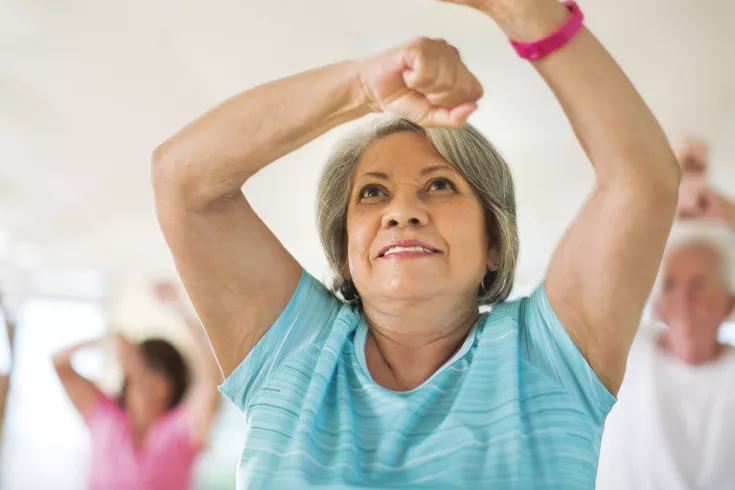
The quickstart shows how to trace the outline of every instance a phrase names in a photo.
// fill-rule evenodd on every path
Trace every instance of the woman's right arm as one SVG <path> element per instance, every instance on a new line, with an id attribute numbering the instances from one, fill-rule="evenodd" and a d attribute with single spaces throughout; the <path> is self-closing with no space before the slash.
<path id="1" fill-rule="evenodd" d="M 336 126 L 367 113 L 360 99 L 359 82 L 354 64 L 348 62 L 327 67 L 268 84 L 235 96 L 187 126 L 157 149 L 153 157 L 153 178 L 159 222 L 176 262 L 177 268 L 198 315 L 204 324 L 223 374 L 228 377 L 278 317 L 294 291 L 301 275 L 301 267 L 254 212 L 241 190 L 243 183 L 262 168 Z"/>
<path id="2" fill-rule="evenodd" d="M 258 87 L 235 96 L 184 128 L 154 151 L 152 172 L 159 221 L 183 282 L 208 335 L 223 375 L 229 376 L 280 315 L 296 288 L 302 268 L 254 212 L 241 190 L 245 181 L 265 166 L 339 125 L 374 111 L 386 110 L 426 125 L 458 126 L 465 122 L 482 93 L 479 83 L 463 65 L 456 50 L 442 42 L 421 39 L 366 61 L 349 61 L 314 70 Z"/>
<path id="3" fill-rule="evenodd" d="M 79 351 L 87 348 L 100 345 L 103 339 L 101 338 L 83 342 L 79 344 L 66 348 L 54 354 L 52 359 L 55 370 L 69 398 L 79 413 L 86 418 L 94 407 L 100 397 L 101 393 L 97 386 L 89 380 L 82 376 L 74 370 L 71 361 L 74 354 Z"/>

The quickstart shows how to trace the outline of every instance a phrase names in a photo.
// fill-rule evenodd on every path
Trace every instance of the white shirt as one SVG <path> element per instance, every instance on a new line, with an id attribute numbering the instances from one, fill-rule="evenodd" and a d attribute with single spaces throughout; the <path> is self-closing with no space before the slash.
<path id="1" fill-rule="evenodd" d="M 687 365 L 660 348 L 657 342 L 657 333 L 652 330 L 641 330 L 630 353 L 626 374 L 617 403 L 609 414 L 603 435 L 597 482 L 597 490 L 735 490 L 735 349 L 728 347 L 712 362 L 699 366 Z"/>

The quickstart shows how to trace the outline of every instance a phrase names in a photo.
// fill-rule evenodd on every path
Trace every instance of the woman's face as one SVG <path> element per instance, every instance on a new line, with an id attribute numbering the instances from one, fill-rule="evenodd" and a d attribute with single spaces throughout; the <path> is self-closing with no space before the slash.
<path id="1" fill-rule="evenodd" d="M 149 423 L 164 415 L 168 410 L 171 401 L 172 393 L 171 383 L 166 375 L 146 366 L 138 378 L 129 381 L 126 387 L 125 402 L 125 409 L 136 422 Z"/>
<path id="2" fill-rule="evenodd" d="M 496 252 L 490 249 L 483 208 L 469 183 L 443 159 L 422 135 L 413 133 L 396 133 L 373 142 L 363 155 L 355 170 L 347 218 L 348 248 L 348 272 L 364 302 L 385 299 L 421 302 L 438 298 L 454 300 L 461 297 L 474 301 L 487 268 L 496 269 L 498 261 Z"/>

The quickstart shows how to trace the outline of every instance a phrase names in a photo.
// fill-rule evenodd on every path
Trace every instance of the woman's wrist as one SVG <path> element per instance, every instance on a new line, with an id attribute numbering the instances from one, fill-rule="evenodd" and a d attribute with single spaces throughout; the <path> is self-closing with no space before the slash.
<path id="1" fill-rule="evenodd" d="M 563 4 L 556 0 L 512 0 L 506 1 L 488 0 L 479 10 L 491 17 L 511 40 L 526 43 L 535 42 L 552 34 L 562 25 L 569 15 L 569 11 Z"/>
<path id="2" fill-rule="evenodd" d="M 379 102 L 371 91 L 366 80 L 368 80 L 372 71 L 379 69 L 380 64 L 385 62 L 381 59 L 386 53 L 379 53 L 378 55 L 364 59 L 350 60 L 345 63 L 345 67 L 348 72 L 349 82 L 349 88 L 347 92 L 349 95 L 349 105 L 351 112 L 357 113 L 359 117 L 382 112 Z"/>

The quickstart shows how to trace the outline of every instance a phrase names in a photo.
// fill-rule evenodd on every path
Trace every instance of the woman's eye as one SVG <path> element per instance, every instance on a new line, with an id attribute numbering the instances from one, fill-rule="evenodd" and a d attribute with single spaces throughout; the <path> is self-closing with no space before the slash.
<path id="1" fill-rule="evenodd" d="M 386 194 L 380 187 L 374 186 L 366 186 L 361 192 L 360 197 L 364 199 L 367 198 L 374 198 L 381 197 Z"/>
<path id="2" fill-rule="evenodd" d="M 433 181 L 430 185 L 430 190 L 455 190 L 455 186 L 447 179 L 440 178 Z"/>

